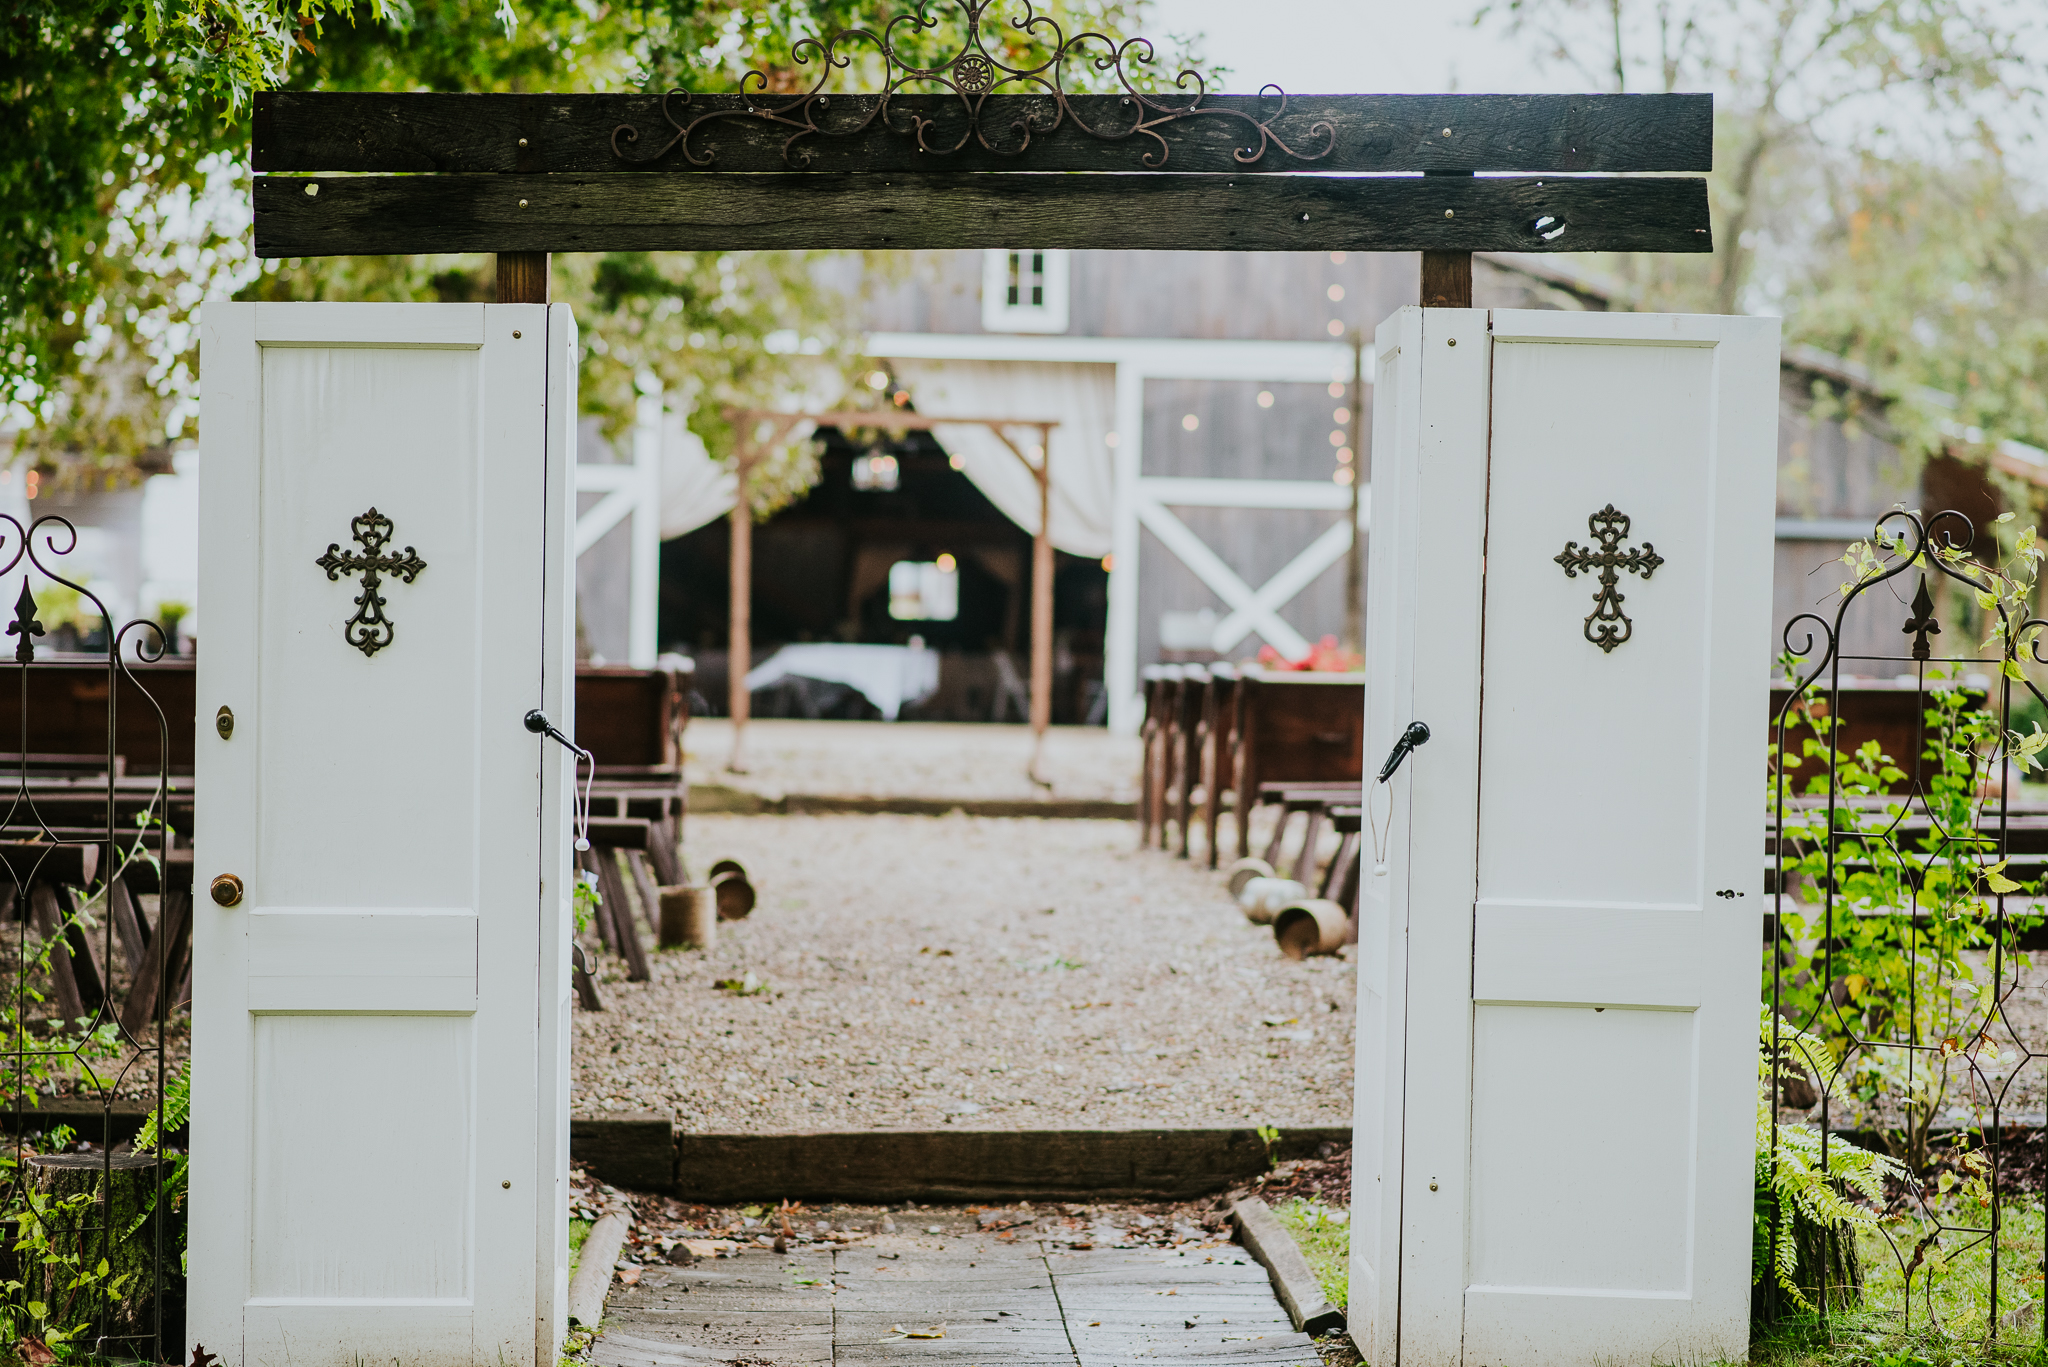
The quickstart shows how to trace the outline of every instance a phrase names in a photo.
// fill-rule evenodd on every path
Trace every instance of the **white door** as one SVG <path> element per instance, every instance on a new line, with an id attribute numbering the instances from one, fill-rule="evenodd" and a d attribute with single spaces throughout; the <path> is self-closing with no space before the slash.
<path id="1" fill-rule="evenodd" d="M 1379 801 L 1390 822 L 1387 876 L 1367 879 L 1361 934 L 1358 1202 L 1369 1218 L 1354 1241 L 1354 1333 L 1374 1364 L 1631 1363 L 1735 1357 L 1746 1351 L 1760 900 L 1760 811 L 1776 449 L 1777 321 L 1768 319 L 1407 309 L 1381 327 L 1374 456 L 1378 520 L 1369 602 L 1367 757 L 1384 754 L 1412 718 L 1434 733 Z"/>
<path id="2" fill-rule="evenodd" d="M 207 304 L 203 318 L 205 476 L 202 484 L 194 995 L 194 1100 L 188 1339 L 227 1365 L 553 1363 L 565 1252 L 567 773 L 560 755 L 521 726 L 531 707 L 568 722 L 574 324 L 567 309 L 533 305 Z M 240 879 L 240 901 L 224 906 L 208 890 L 224 877 Z"/>

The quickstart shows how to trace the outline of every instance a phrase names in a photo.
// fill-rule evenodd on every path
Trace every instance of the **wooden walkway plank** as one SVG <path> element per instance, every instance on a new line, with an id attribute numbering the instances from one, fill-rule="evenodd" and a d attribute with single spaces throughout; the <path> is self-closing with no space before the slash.
<path id="1" fill-rule="evenodd" d="M 636 1287 L 615 1289 L 603 1334 L 590 1355 L 597 1367 L 687 1367 L 714 1362 L 841 1363 L 862 1367 L 914 1363 L 958 1367 L 1317 1367 L 1314 1341 L 1294 1331 L 1262 1268 L 1236 1246 L 1074 1250 L 1033 1239 L 1007 1243 L 948 1235 L 942 1247 L 922 1235 L 842 1248 L 803 1246 L 787 1255 L 758 1252 L 681 1267 L 648 1266 Z M 898 1332 L 944 1326 L 944 1338 L 918 1339 Z"/>

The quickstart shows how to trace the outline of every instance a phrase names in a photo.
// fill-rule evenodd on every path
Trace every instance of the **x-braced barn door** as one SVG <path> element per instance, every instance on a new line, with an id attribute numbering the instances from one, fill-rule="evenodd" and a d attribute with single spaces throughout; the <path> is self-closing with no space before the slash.
<path id="1" fill-rule="evenodd" d="M 521 726 L 532 707 L 569 720 L 574 324 L 566 308 L 531 305 L 210 304 L 205 307 L 201 595 L 207 607 L 198 685 L 191 1341 L 234 1367 L 551 1363 L 559 1338 L 565 1240 L 567 773 L 561 754 Z"/>
<path id="2" fill-rule="evenodd" d="M 1761 902 L 1762 812 L 1776 440 L 1777 324 L 1772 319 L 1405 309 L 1381 327 L 1374 450 L 1378 508 L 1369 581 L 1367 772 L 1413 719 L 1433 732 L 1387 787 L 1368 792 L 1386 874 L 1366 877 L 1362 903 L 1352 1330 L 1377 1367 L 1715 1360 L 1746 1351 Z"/>

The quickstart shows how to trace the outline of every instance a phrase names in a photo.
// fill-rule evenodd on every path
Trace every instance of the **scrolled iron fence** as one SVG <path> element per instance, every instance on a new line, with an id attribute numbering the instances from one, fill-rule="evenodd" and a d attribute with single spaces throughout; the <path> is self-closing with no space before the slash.
<path id="1" fill-rule="evenodd" d="M 0 672 L 0 960 L 10 979 L 0 998 L 0 1121 L 9 1132 L 0 1160 L 0 1341 L 25 1362 L 61 1357 L 161 1362 L 182 1352 L 184 1155 L 178 1146 L 190 1089 L 179 1003 L 187 980 L 190 862 L 173 820 L 172 742 L 164 711 L 130 663 L 161 659 L 169 639 L 154 621 L 116 623 L 105 602 L 67 566 L 80 541 L 76 527 L 58 515 L 22 522 L 0 514 L 0 583 L 21 579 L 0 647 L 13 647 L 11 666 Z M 138 709 L 143 724 L 123 726 L 124 709 Z"/>
<path id="2" fill-rule="evenodd" d="M 1766 1288 L 1824 1316 L 1852 1311 L 1891 1331 L 1931 1330 L 2040 1341 L 2048 1243 L 2044 1243 L 2042 1115 L 2048 1094 L 2048 995 L 2033 987 L 2028 951 L 2048 909 L 2048 800 L 2029 800 L 2022 779 L 2048 759 L 2048 698 L 2037 683 L 2046 623 L 2033 610 L 2042 551 L 2032 529 L 1995 528 L 1984 538 L 1963 514 L 1895 511 L 1845 553 L 1846 580 L 1833 613 L 1803 612 L 1785 626 L 1772 738 L 1767 871 L 1773 901 L 1763 965 L 1765 1074 L 1760 1080 L 1759 1261 Z M 1813 1190 L 1851 1215 L 1792 1233 L 1794 1211 L 1771 1201 L 1772 1183 L 1809 1170 Z M 1898 652 L 1853 653 L 1844 641 L 1897 639 Z M 1766 1241 L 1778 1246 L 1779 1265 L 1764 1267 Z"/>

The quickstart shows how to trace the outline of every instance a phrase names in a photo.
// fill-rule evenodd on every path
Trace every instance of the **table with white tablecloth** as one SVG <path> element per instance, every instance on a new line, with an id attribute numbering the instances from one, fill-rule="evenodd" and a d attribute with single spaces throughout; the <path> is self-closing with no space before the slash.
<path id="1" fill-rule="evenodd" d="M 829 643 L 787 645 L 749 672 L 745 682 L 750 693 L 792 677 L 844 685 L 862 694 L 891 722 L 898 718 L 901 708 L 930 696 L 938 687 L 939 653 L 924 647 Z"/>

